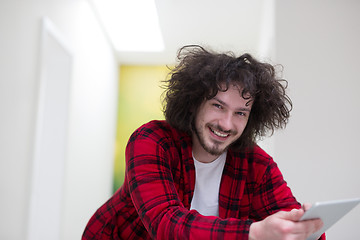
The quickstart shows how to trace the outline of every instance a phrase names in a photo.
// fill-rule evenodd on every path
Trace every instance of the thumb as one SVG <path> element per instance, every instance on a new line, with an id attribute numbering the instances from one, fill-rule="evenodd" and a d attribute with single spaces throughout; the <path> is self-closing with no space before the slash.
<path id="1" fill-rule="evenodd" d="M 291 211 L 287 212 L 282 212 L 281 217 L 284 219 L 294 221 L 299 221 L 303 214 L 304 214 L 304 210 L 302 209 L 292 209 Z"/>

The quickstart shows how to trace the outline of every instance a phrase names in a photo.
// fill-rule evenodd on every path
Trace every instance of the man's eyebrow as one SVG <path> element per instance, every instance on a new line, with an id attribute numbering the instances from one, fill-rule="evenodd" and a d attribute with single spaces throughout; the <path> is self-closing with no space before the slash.
<path id="1" fill-rule="evenodd" d="M 242 107 L 238 108 L 235 109 L 238 111 L 246 111 L 250 112 L 251 110 L 250 108 Z M 227 104 L 221 100 L 216 97 L 212 98 L 217 101 L 221 104 L 227 107 L 228 107 L 228 104 Z"/>

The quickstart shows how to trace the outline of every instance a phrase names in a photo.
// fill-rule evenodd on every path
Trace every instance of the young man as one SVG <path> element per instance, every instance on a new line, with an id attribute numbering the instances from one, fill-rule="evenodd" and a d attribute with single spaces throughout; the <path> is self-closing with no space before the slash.
<path id="1" fill-rule="evenodd" d="M 285 92 L 284 80 L 277 78 L 273 66 L 256 60 L 248 54 L 236 57 L 231 53 L 223 54 L 213 53 L 199 46 L 187 46 L 179 50 L 179 64 L 174 68 L 168 81 L 164 101 L 164 112 L 166 121 L 153 121 L 144 125 L 134 132 L 130 138 L 126 150 L 126 174 L 123 186 L 102 206 L 98 210 L 90 220 L 83 235 L 83 240 L 94 239 L 248 239 L 304 239 L 322 226 L 321 219 L 298 222 L 304 212 L 284 180 L 275 162 L 255 143 L 256 139 L 285 126 L 288 120 L 292 104 Z"/>

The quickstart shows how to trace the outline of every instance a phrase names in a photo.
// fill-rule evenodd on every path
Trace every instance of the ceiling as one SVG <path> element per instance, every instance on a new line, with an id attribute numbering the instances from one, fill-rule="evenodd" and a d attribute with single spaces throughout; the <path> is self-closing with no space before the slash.
<path id="1" fill-rule="evenodd" d="M 230 50 L 239 53 L 247 52 L 254 53 L 258 51 L 261 32 L 261 24 L 263 20 L 265 0 L 171 0 L 155 0 L 159 19 L 160 26 L 165 46 L 165 50 L 161 52 L 116 52 L 120 64 L 143 65 L 156 65 L 173 64 L 176 59 L 176 54 L 179 48 L 188 44 L 197 44 L 209 47 L 214 50 L 222 51 L 226 51 Z"/>

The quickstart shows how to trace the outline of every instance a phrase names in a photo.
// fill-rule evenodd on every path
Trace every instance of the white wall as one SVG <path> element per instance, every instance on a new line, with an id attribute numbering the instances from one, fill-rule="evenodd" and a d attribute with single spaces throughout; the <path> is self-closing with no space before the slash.
<path id="1" fill-rule="evenodd" d="M 347 198 L 360 197 L 360 159 L 358 155 L 360 128 L 360 77 L 359 73 L 360 39 L 360 2 L 355 0 L 312 1 L 308 0 L 296 1 L 278 0 L 276 6 L 276 61 L 284 65 L 284 77 L 289 80 L 290 95 L 293 101 L 294 108 L 290 122 L 286 130 L 277 134 L 275 138 L 275 158 L 298 199 L 303 202 L 309 202 Z M 358 239 L 360 235 L 360 205 L 349 214 L 328 231 L 328 239 Z"/>
<path id="2" fill-rule="evenodd" d="M 104 35 L 87 1 L 83 0 L 40 0 L 18 1 L 6 0 L 0 2 L 0 115 L 0 188 L 1 192 L 0 207 L 0 239 L 13 240 L 21 240 L 26 239 L 27 232 L 29 200 L 31 188 L 33 154 L 37 104 L 39 88 L 39 57 L 41 26 L 41 18 L 46 15 L 59 30 L 72 48 L 74 57 L 73 78 L 70 88 L 70 103 L 67 156 L 66 161 L 64 189 L 60 239 L 80 239 L 83 230 L 92 213 L 111 195 L 113 157 L 115 137 L 118 72 L 118 67 L 112 49 Z"/>
<path id="3" fill-rule="evenodd" d="M 271 63 L 275 56 L 276 51 L 275 46 L 275 0 L 267 0 L 263 3 L 260 15 L 262 19 L 261 19 L 258 49 L 257 54 L 258 56 L 254 55 L 262 61 Z M 271 137 L 267 137 L 258 140 L 257 144 L 266 151 L 269 155 L 274 156 L 274 138 L 272 135 Z"/>

